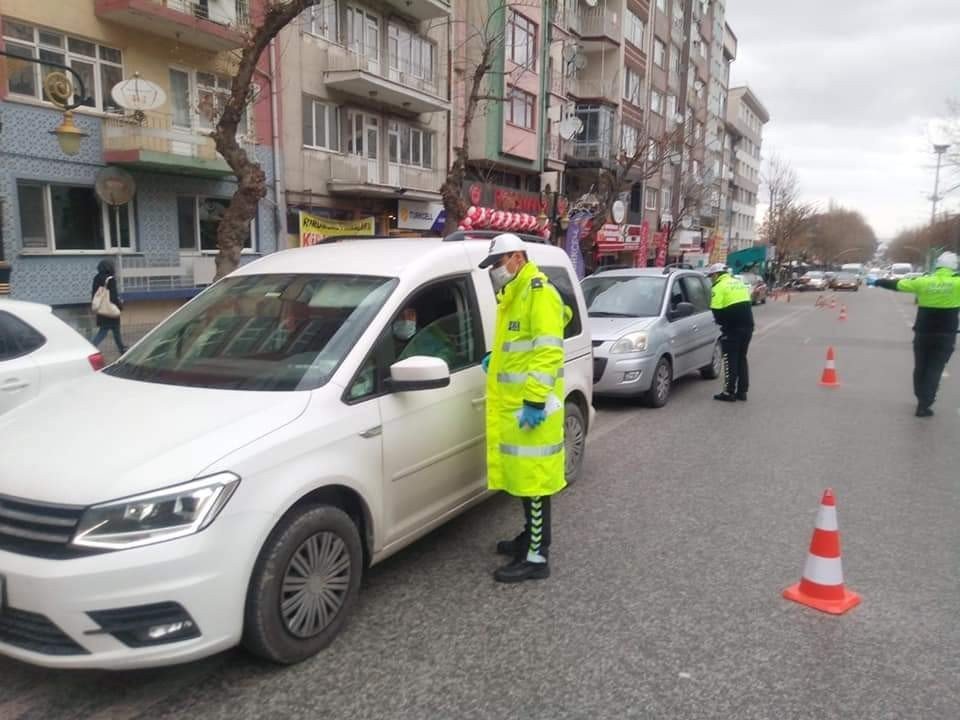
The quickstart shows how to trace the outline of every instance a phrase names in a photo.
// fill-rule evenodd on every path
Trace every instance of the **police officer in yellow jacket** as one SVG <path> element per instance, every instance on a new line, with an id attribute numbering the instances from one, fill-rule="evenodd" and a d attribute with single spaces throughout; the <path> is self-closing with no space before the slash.
<path id="1" fill-rule="evenodd" d="M 724 369 L 724 387 L 722 392 L 714 396 L 716 400 L 725 402 L 746 401 L 749 387 L 749 372 L 747 355 L 754 328 L 751 293 L 745 284 L 731 275 L 728 268 L 722 263 L 716 263 L 708 268 L 706 272 L 713 282 L 711 306 L 715 320 L 721 329 L 721 345 Z"/>
<path id="2" fill-rule="evenodd" d="M 486 429 L 488 488 L 502 490 L 523 500 L 525 528 L 515 539 L 499 542 L 496 551 L 512 557 L 512 562 L 496 570 L 495 580 L 508 583 L 549 577 L 548 557 L 551 540 L 550 498 L 565 487 L 563 383 L 565 311 L 560 295 L 547 278 L 527 256 L 525 243 L 517 235 L 506 233 L 494 238 L 481 268 L 489 268 L 498 303 L 493 349 L 483 360 L 487 374 Z"/>
<path id="3" fill-rule="evenodd" d="M 915 364 L 913 380 L 914 392 L 918 402 L 916 417 L 929 417 L 935 415 L 932 409 L 942 374 L 955 348 L 960 312 L 960 277 L 955 274 L 958 267 L 958 256 L 952 252 L 945 252 L 938 257 L 934 273 L 911 279 L 882 279 L 875 281 L 878 287 L 916 294 L 918 308 L 914 329 L 914 346 Z"/>

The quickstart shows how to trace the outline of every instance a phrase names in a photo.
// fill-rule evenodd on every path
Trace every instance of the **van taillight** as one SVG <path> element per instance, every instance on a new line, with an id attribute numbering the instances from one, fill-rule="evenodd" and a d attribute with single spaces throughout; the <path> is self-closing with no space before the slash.
<path id="1" fill-rule="evenodd" d="M 102 354 L 98 352 L 87 357 L 90 364 L 94 371 L 99 371 L 104 368 L 106 363 Z"/>

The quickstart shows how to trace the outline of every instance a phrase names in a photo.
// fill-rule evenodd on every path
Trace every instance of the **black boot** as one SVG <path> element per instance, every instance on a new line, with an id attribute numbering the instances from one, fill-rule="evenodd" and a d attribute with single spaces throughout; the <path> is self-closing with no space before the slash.
<path id="1" fill-rule="evenodd" d="M 736 402 L 737 398 L 735 395 L 727 392 L 723 392 L 713 396 L 715 400 L 725 402 Z"/>
<path id="2" fill-rule="evenodd" d="M 503 540 L 497 542 L 496 551 L 499 554 L 519 559 L 521 554 L 525 552 L 528 544 L 526 533 L 520 533 L 517 537 L 511 540 Z"/>
<path id="3" fill-rule="evenodd" d="M 525 559 L 517 559 L 509 564 L 500 568 L 495 572 L 494 577 L 497 582 L 506 583 L 518 583 L 526 580 L 547 579 L 550 575 L 549 564 L 545 562 L 540 563 L 530 562 Z"/>
<path id="4" fill-rule="evenodd" d="M 934 416 L 934 411 L 928 407 L 918 406 L 916 411 L 915 416 L 921 418 Z"/>
<path id="5" fill-rule="evenodd" d="M 738 392 L 736 395 L 736 399 L 737 401 L 746 402 L 747 400 L 747 393 L 745 392 Z"/>

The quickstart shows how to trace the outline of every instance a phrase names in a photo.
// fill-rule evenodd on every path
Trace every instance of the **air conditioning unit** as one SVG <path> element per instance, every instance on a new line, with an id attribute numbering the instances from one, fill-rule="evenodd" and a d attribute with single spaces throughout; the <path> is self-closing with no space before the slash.
<path id="1" fill-rule="evenodd" d="M 215 256 L 204 255 L 193 258 L 193 281 L 195 286 L 204 286 L 212 284 L 214 278 L 216 273 Z"/>

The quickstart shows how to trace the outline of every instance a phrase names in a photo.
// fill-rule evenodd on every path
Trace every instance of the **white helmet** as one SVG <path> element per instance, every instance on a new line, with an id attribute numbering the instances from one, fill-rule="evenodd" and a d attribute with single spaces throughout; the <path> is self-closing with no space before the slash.
<path id="1" fill-rule="evenodd" d="M 723 263 L 714 263 L 708 267 L 705 271 L 706 276 L 711 276 L 727 272 L 728 270 L 727 266 Z"/>
<path id="2" fill-rule="evenodd" d="M 937 268 L 947 268 L 956 271 L 958 270 L 958 257 L 956 253 L 947 251 L 943 253 L 937 258 L 936 265 Z"/>
<path id="3" fill-rule="evenodd" d="M 494 237 L 490 244 L 487 257 L 483 260 L 479 266 L 481 268 L 487 268 L 494 264 L 501 256 L 516 252 L 527 252 L 527 244 L 517 235 L 513 233 L 503 233 Z"/>

